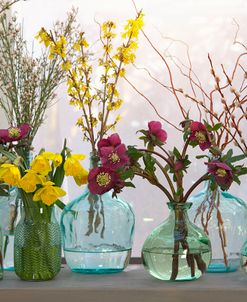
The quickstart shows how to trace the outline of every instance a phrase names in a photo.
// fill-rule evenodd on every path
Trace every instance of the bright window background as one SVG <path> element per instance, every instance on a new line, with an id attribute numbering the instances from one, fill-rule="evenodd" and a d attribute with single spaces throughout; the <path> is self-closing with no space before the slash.
<path id="1" fill-rule="evenodd" d="M 229 68 L 233 62 L 237 48 L 232 46 L 235 28 L 232 21 L 234 17 L 241 26 L 240 38 L 244 38 L 245 30 L 247 26 L 247 1 L 243 0 L 155 0 L 136 0 L 137 8 L 143 8 L 145 15 L 145 29 L 155 44 L 161 51 L 166 49 L 167 41 L 161 35 L 184 41 L 190 46 L 192 60 L 198 74 L 206 86 L 211 84 L 207 57 L 207 53 L 210 52 L 216 64 L 222 62 Z M 56 19 L 64 19 L 68 10 L 73 6 L 79 8 L 78 20 L 90 41 L 95 41 L 98 37 L 97 26 L 94 22 L 94 18 L 101 21 L 111 18 L 121 25 L 136 14 L 131 0 L 120 1 L 112 0 L 29 0 L 15 6 L 20 20 L 24 25 L 24 35 L 30 44 L 40 27 L 50 28 Z M 60 150 L 63 139 L 67 137 L 70 148 L 76 152 L 90 153 L 88 143 L 83 142 L 80 130 L 74 126 L 79 113 L 69 106 L 65 88 L 61 87 L 58 92 L 57 103 L 48 111 L 46 120 L 39 132 L 34 143 L 37 152 L 42 146 L 52 151 Z M 133 256 L 140 256 L 141 247 L 146 237 L 167 215 L 166 198 L 155 188 L 140 179 L 135 181 L 136 189 L 127 189 L 120 196 L 132 204 L 136 217 L 136 230 Z M 136 144 L 136 130 L 147 127 L 147 121 L 157 119 L 153 109 L 125 83 L 121 83 L 121 93 L 125 103 L 121 110 L 123 118 L 117 129 L 124 141 L 130 144 Z M 178 123 L 181 117 L 173 97 L 166 93 L 147 78 L 144 72 L 129 68 L 128 76 L 142 92 L 153 100 L 160 113 L 173 122 Z M 168 76 L 160 59 L 147 45 L 144 39 L 141 39 L 136 62 L 138 66 L 146 66 L 161 80 L 167 81 Z M 188 186 L 205 171 L 205 167 L 193 163 L 190 175 L 186 180 Z M 68 201 L 81 194 L 82 190 L 69 181 L 65 186 L 68 191 Z M 176 142 L 179 148 L 181 141 L 176 131 L 164 124 L 169 133 L 168 148 Z M 247 193 L 246 181 L 241 187 L 235 186 L 230 191 L 238 196 L 246 199 Z M 180 44 L 175 43 L 170 50 L 183 60 L 186 49 Z M 183 80 L 179 78 L 177 84 L 183 85 Z"/>

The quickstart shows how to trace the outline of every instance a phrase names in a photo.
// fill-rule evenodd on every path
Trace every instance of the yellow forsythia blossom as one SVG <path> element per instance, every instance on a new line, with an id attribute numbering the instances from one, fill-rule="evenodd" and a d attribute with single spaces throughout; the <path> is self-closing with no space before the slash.
<path id="1" fill-rule="evenodd" d="M 25 175 L 21 178 L 19 182 L 18 187 L 22 189 L 26 192 L 29 193 L 34 192 L 37 188 L 37 184 L 41 184 L 45 182 L 45 177 L 40 175 L 36 174 L 36 172 L 32 170 L 27 170 Z"/>
<path id="2" fill-rule="evenodd" d="M 41 28 L 41 29 L 38 33 L 35 38 L 39 40 L 40 43 L 44 43 L 47 48 L 51 43 L 52 42 L 50 37 L 49 35 L 44 28 Z"/>
<path id="3" fill-rule="evenodd" d="M 31 169 L 36 172 L 45 176 L 52 170 L 51 166 L 49 162 L 44 156 L 40 155 L 37 155 L 33 161 L 32 161 L 31 165 Z"/>
<path id="4" fill-rule="evenodd" d="M 18 167 L 16 165 L 10 164 L 2 164 L 0 167 L 0 181 L 2 181 L 8 184 L 13 186 L 17 186 L 21 177 L 20 171 Z"/>
<path id="5" fill-rule="evenodd" d="M 43 184 L 43 187 L 37 190 L 33 197 L 33 201 L 41 201 L 45 204 L 49 206 L 53 205 L 56 201 L 59 198 L 66 195 L 66 192 L 62 189 L 59 187 L 54 186 L 54 183 L 49 181 Z"/>
<path id="6" fill-rule="evenodd" d="M 49 160 L 53 161 L 54 167 L 57 167 L 61 165 L 63 160 L 62 156 L 61 155 L 61 154 L 54 153 L 50 152 L 43 152 L 41 155 L 47 159 L 48 160 Z"/>

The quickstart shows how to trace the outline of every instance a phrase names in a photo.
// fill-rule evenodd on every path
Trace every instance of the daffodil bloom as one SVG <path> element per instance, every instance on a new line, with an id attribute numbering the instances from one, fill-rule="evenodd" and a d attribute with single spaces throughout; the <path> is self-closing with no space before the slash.
<path id="1" fill-rule="evenodd" d="M 87 183 L 88 181 L 88 172 L 89 171 L 85 170 L 82 166 L 79 172 L 76 176 L 73 177 L 77 185 L 80 186 Z"/>
<path id="2" fill-rule="evenodd" d="M 31 165 L 31 169 L 36 172 L 45 176 L 52 170 L 51 166 L 48 160 L 48 159 L 41 155 L 37 155 L 33 161 L 32 161 Z"/>
<path id="3" fill-rule="evenodd" d="M 82 171 L 82 167 L 79 161 L 85 159 L 85 155 L 79 154 L 74 154 L 72 155 L 66 159 L 64 166 L 65 174 L 66 176 L 70 176 L 77 177 Z"/>
<path id="4" fill-rule="evenodd" d="M 37 188 L 37 184 L 41 184 L 45 182 L 45 177 L 41 175 L 38 175 L 35 171 L 31 170 L 27 170 L 25 175 L 21 178 L 19 182 L 18 187 L 22 189 L 26 192 L 29 193 L 34 192 Z"/>
<path id="5" fill-rule="evenodd" d="M 54 166 L 57 167 L 61 165 L 63 160 L 62 156 L 61 155 L 61 154 L 54 153 L 50 152 L 42 152 L 44 153 L 40 154 L 48 160 L 54 161 L 53 162 Z"/>
<path id="6" fill-rule="evenodd" d="M 20 180 L 21 176 L 19 168 L 15 165 L 11 164 L 2 164 L 0 167 L 0 181 L 2 181 L 8 184 L 13 186 L 17 186 Z"/>
<path id="7" fill-rule="evenodd" d="M 54 183 L 50 181 L 43 183 L 43 187 L 37 190 L 33 197 L 33 201 L 41 201 L 45 204 L 49 206 L 53 205 L 56 201 L 59 198 L 66 195 L 66 192 L 62 189 L 60 187 L 54 186 Z"/>

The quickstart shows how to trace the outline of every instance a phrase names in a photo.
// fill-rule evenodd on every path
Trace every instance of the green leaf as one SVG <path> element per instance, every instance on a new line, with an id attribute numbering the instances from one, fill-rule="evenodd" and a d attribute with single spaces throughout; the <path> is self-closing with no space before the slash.
<path id="1" fill-rule="evenodd" d="M 231 163 L 232 163 L 245 159 L 247 156 L 247 154 L 242 154 L 240 155 L 234 156 L 229 159 L 228 161 Z"/>
<path id="2" fill-rule="evenodd" d="M 145 154 L 144 153 L 143 160 L 145 167 L 145 171 L 152 175 L 154 175 L 155 169 L 156 171 L 155 166 L 155 161 L 150 154 Z"/>
<path id="3" fill-rule="evenodd" d="M 126 182 L 124 183 L 125 187 L 130 187 L 135 188 L 135 185 L 131 182 Z"/>
<path id="4" fill-rule="evenodd" d="M 125 180 L 129 178 L 132 179 L 134 176 L 134 171 L 131 169 L 127 169 L 129 170 L 125 170 L 122 172 L 121 170 L 120 175 L 122 180 Z"/>
<path id="5" fill-rule="evenodd" d="M 215 125 L 212 129 L 213 131 L 217 131 L 218 130 L 222 127 L 222 123 L 219 123 L 215 124 Z"/>
<path id="6" fill-rule="evenodd" d="M 208 158 L 210 158 L 206 155 L 200 155 L 196 156 L 197 159 Z"/>
<path id="7" fill-rule="evenodd" d="M 176 147 L 174 147 L 173 152 L 174 156 L 178 159 L 181 159 L 182 157 L 179 151 Z"/>
<path id="8" fill-rule="evenodd" d="M 139 151 L 133 146 L 128 146 L 127 155 L 132 159 L 135 161 L 138 161 L 143 155 L 143 153 Z"/>

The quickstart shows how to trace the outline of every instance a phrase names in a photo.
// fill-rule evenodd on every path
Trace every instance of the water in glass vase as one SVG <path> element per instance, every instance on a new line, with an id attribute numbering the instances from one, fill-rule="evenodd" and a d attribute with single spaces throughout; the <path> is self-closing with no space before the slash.
<path id="1" fill-rule="evenodd" d="M 170 280 L 172 273 L 172 262 L 174 254 L 173 251 L 163 251 L 165 252 L 149 251 L 143 250 L 142 255 L 144 267 L 148 270 L 151 275 L 158 279 L 163 280 Z M 178 257 L 179 267 L 178 274 L 175 281 L 188 281 L 192 280 L 197 279 L 201 276 L 203 272 L 196 266 L 195 267 L 194 275 L 191 275 L 191 269 L 188 265 L 186 254 L 182 249 L 175 255 Z M 205 263 L 209 263 L 211 258 L 211 251 L 207 249 L 198 253 L 198 250 L 194 251 L 190 249 L 190 254 L 195 255 L 193 256 L 199 260 L 196 261 L 202 261 Z"/>
<path id="2" fill-rule="evenodd" d="M 100 274 L 109 273 L 119 272 L 126 268 L 128 264 L 130 257 L 131 253 L 131 249 L 125 250 L 120 247 L 104 247 L 100 246 L 98 249 L 94 247 L 94 249 L 84 250 L 78 249 L 64 250 L 65 256 L 67 263 L 73 272 L 93 274 L 96 273 Z"/>

